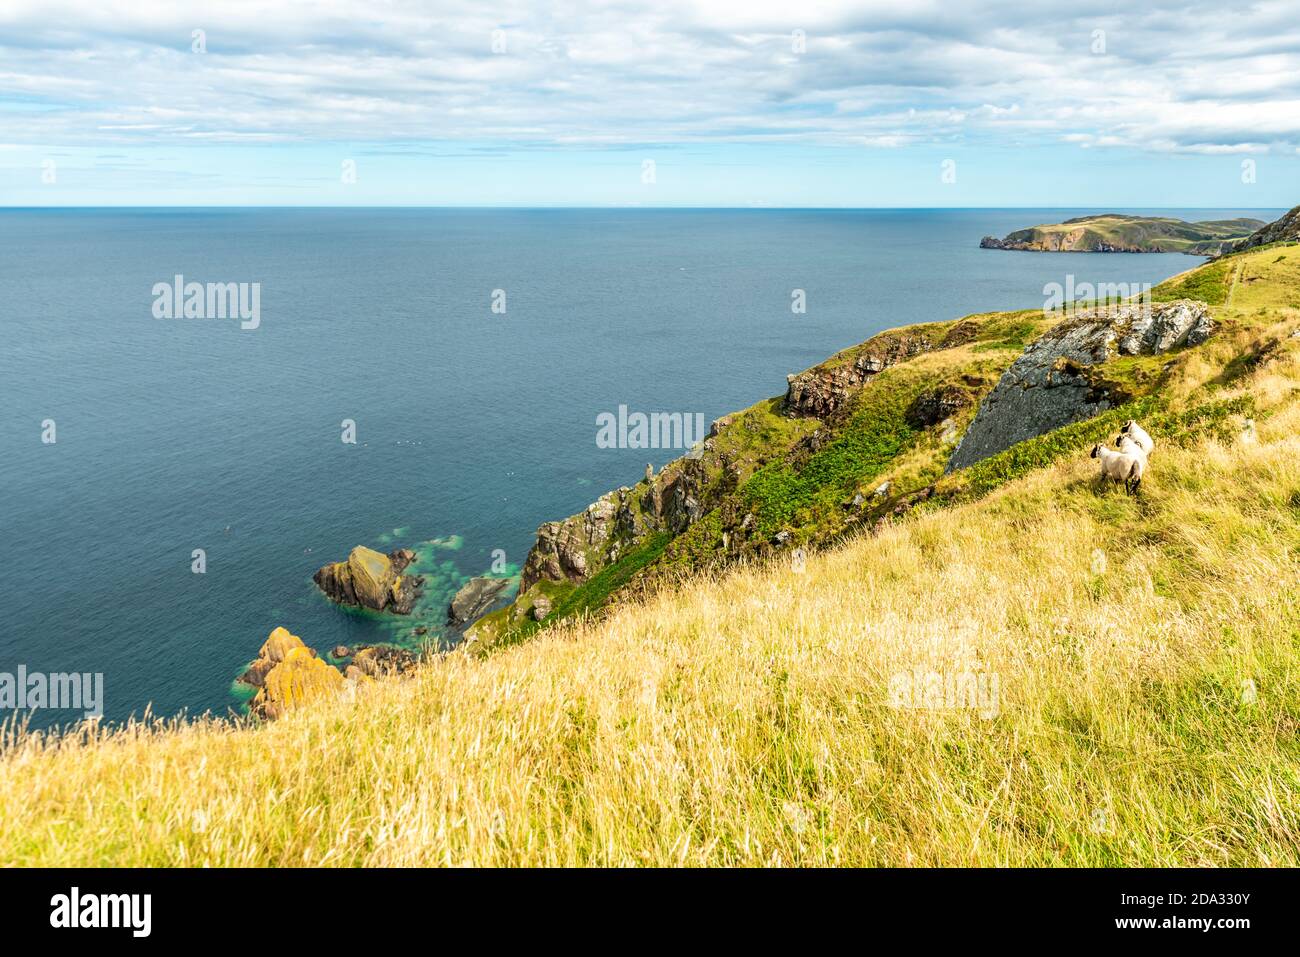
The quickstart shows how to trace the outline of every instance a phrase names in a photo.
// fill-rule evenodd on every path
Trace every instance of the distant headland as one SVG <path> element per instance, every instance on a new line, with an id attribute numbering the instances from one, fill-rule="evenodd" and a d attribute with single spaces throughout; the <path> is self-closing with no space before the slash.
<path id="1" fill-rule="evenodd" d="M 1221 255 L 1236 243 L 1266 225 L 1263 221 L 1247 218 L 1189 223 L 1175 218 L 1138 216 L 1109 213 L 1075 218 L 1056 224 L 1038 225 L 1010 233 L 1003 240 L 987 235 L 979 242 L 982 248 L 1010 250 L 1063 252 L 1180 253 L 1207 256 Z"/>

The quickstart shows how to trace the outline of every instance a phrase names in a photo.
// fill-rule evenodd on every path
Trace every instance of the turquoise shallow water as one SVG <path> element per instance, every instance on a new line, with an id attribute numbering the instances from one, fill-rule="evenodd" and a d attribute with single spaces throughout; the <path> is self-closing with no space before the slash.
<path id="1" fill-rule="evenodd" d="M 424 607 L 436 631 L 450 591 L 466 576 L 488 571 L 497 549 L 517 568 L 540 522 L 575 512 L 607 488 L 632 482 L 680 452 L 597 447 L 595 416 L 619 409 L 703 413 L 707 420 L 784 390 L 785 377 L 887 327 L 991 309 L 1040 306 L 1047 282 L 1154 282 L 1197 263 L 1191 257 L 1008 253 L 978 249 L 980 236 L 1082 214 L 1079 210 L 820 211 L 776 210 L 0 210 L 0 317 L 6 347 L 1 356 L 0 589 L 5 597 L 0 670 L 104 672 L 106 715 L 223 711 L 237 703 L 230 684 L 274 626 L 284 624 L 315 647 L 405 638 L 417 621 L 341 611 L 318 595 L 309 576 L 356 545 L 417 548 L 430 582 Z M 153 286 L 179 273 L 194 281 L 261 283 L 261 325 L 247 332 L 231 321 L 153 319 Z M 1275 217 L 1277 211 L 1183 210 L 1183 218 Z M 339 441 L 343 419 L 357 422 L 357 445 Z M 807 314 L 791 314 L 793 289 L 806 290 Z M 190 572 L 195 548 L 207 551 L 207 574 Z M 41 443 L 42 421 L 55 421 L 57 442 Z M 70 712 L 44 712 L 33 723 L 70 720 Z M 505 315 L 490 310 L 497 288 L 506 292 Z"/>

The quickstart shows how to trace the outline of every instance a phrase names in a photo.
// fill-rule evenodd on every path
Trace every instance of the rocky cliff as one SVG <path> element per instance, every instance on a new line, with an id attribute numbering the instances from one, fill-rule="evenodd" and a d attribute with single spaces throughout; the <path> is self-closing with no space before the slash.
<path id="1" fill-rule="evenodd" d="M 484 616 L 466 632 L 467 645 L 484 650 L 523 637 L 552 622 L 593 613 L 697 573 L 742 561 L 797 557 L 860 529 L 874 529 L 919 506 L 932 507 L 991 484 L 1062 451 L 1058 442 L 1030 452 L 1019 451 L 1084 422 L 1089 441 L 1106 440 L 1125 408 L 1158 409 L 1158 393 L 1181 352 L 1205 342 L 1216 326 L 1204 302 L 1169 295 L 1199 277 L 1194 272 L 1156 287 L 1153 304 L 1136 303 L 1078 311 L 996 313 L 888 331 L 788 379 L 785 394 L 717 420 L 700 448 L 635 484 L 611 491 L 568 519 L 543 524 L 525 562 L 519 595 L 508 607 Z M 970 469 L 1003 454 L 1016 456 L 1005 469 Z"/>
<path id="2" fill-rule="evenodd" d="M 1276 221 L 1261 228 L 1249 236 L 1231 245 L 1230 252 L 1244 252 L 1257 247 L 1278 242 L 1300 242 L 1300 206 L 1297 206 Z"/>
<path id="3" fill-rule="evenodd" d="M 468 632 L 469 639 L 598 608 L 615 592 L 632 593 L 678 573 L 680 569 L 796 548 L 800 543 L 858 522 L 885 500 L 866 484 L 882 464 L 914 436 L 928 431 L 955 436 L 953 423 L 993 381 L 968 370 L 949 381 L 910 373 L 879 392 L 877 403 L 862 401 L 878 379 L 927 355 L 952 352 L 1003 331 L 972 318 L 886 331 L 812 368 L 787 377 L 785 394 L 715 421 L 701 446 L 636 484 L 611 491 L 568 519 L 543 524 L 524 563 L 518 599 L 508 609 L 488 616 Z M 795 500 L 788 485 L 798 474 L 825 474 L 808 492 L 815 499 L 801 515 L 786 514 Z"/>
<path id="4" fill-rule="evenodd" d="M 1023 441 L 1095 415 L 1133 397 L 1128 390 L 1099 373 L 1100 367 L 1117 356 L 1156 355 L 1177 347 L 1204 343 L 1214 328 L 1206 304 L 1186 300 L 1165 303 L 1125 305 L 1102 309 L 1086 310 L 1057 325 L 1031 344 L 1003 375 L 995 388 L 987 395 L 948 463 L 947 470 L 964 468 Z"/>
<path id="5" fill-rule="evenodd" d="M 765 425 L 756 409 L 715 420 L 700 451 L 667 464 L 656 476 L 651 468 L 641 483 L 609 492 L 577 514 L 563 521 L 543 523 L 525 562 L 519 587 L 522 595 L 540 581 L 571 584 L 585 582 L 656 532 L 678 537 L 726 499 L 769 458 L 751 439 Z M 774 410 L 785 419 L 801 420 L 788 431 L 801 437 L 803 445 L 779 452 L 814 453 L 830 440 L 831 427 L 852 396 L 885 369 L 936 349 L 948 349 L 968 341 L 977 333 L 973 323 L 958 323 L 887 332 L 821 365 L 788 377 L 786 393 Z M 751 530 L 742 515 L 740 534 Z"/>

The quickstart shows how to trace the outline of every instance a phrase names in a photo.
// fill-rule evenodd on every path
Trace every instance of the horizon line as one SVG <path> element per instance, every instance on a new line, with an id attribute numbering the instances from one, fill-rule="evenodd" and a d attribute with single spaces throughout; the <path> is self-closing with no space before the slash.
<path id="1" fill-rule="evenodd" d="M 513 205 L 501 204 L 247 204 L 109 204 L 93 205 L 73 204 L 27 205 L 0 205 L 0 212 L 76 210 L 253 210 L 257 209 L 298 210 L 586 210 L 613 211 L 896 211 L 975 210 L 1089 210 L 1102 208 L 1116 210 L 1142 209 L 1147 210 L 1219 209 L 1286 210 L 1286 206 L 1254 206 L 1188 203 L 1180 205 L 1144 206 L 1095 204 L 1085 205 L 973 205 L 951 206 L 817 206 L 779 205 L 665 205 L 661 206 L 629 205 L 534 204 Z"/>

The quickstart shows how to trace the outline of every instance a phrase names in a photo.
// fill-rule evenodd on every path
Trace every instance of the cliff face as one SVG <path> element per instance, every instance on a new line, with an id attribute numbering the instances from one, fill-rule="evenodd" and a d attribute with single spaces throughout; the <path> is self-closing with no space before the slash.
<path id="1" fill-rule="evenodd" d="M 1026 440 L 1091 417 L 1133 397 L 1124 387 L 1109 381 L 1097 370 L 1116 356 L 1156 355 L 1184 345 L 1198 345 L 1208 339 L 1214 325 L 1204 303 L 1179 300 L 1144 306 L 1139 304 L 1088 310 L 1056 326 L 1039 338 L 1015 361 L 984 400 L 948 464 L 947 471 L 964 468 Z"/>
<path id="2" fill-rule="evenodd" d="M 1300 242 L 1300 206 L 1297 206 L 1276 221 L 1261 228 L 1246 238 L 1231 245 L 1229 252 L 1243 252 L 1260 246 L 1278 242 Z"/>
<path id="3" fill-rule="evenodd" d="M 678 537 L 723 503 L 756 469 L 780 454 L 814 452 L 829 440 L 829 427 L 856 392 L 887 368 L 933 350 L 959 344 L 973 334 L 973 326 L 958 323 L 948 327 L 924 327 L 881 334 L 847 354 L 788 378 L 786 395 L 776 402 L 776 414 L 787 420 L 799 420 L 782 430 L 803 442 L 784 446 L 778 438 L 769 448 L 756 447 L 753 433 L 769 426 L 754 409 L 715 421 L 700 450 L 668 464 L 657 476 L 649 469 L 645 481 L 607 493 L 582 512 L 562 521 L 543 524 L 523 566 L 520 590 L 523 594 L 539 582 L 580 584 L 614 563 L 656 532 Z M 742 520 L 741 534 L 750 529 Z"/>

